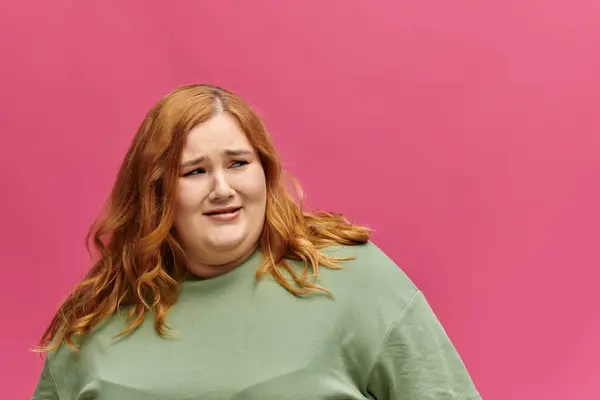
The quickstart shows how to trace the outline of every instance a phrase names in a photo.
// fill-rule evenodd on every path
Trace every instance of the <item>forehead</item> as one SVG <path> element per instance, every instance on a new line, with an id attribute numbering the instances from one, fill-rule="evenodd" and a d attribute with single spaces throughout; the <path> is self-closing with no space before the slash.
<path id="1" fill-rule="evenodd" d="M 252 146 L 243 130 L 239 126 L 235 118 L 226 113 L 222 113 L 212 117 L 191 129 L 186 139 L 183 151 L 182 158 L 214 155 L 221 153 L 225 150 L 253 150 Z"/>

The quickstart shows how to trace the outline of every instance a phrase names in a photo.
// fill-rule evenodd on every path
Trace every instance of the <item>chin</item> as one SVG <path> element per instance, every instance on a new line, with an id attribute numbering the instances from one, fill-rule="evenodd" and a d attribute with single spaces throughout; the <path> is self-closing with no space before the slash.
<path id="1" fill-rule="evenodd" d="M 216 251 L 230 251 L 240 247 L 243 243 L 243 237 L 237 238 L 233 238 L 224 238 L 221 240 L 212 240 L 211 247 Z"/>

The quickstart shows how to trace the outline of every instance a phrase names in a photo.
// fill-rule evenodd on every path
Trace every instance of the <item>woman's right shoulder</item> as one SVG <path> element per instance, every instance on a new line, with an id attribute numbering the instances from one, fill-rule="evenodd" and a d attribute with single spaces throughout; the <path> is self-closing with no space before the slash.
<path id="1" fill-rule="evenodd" d="M 46 361 L 52 365 L 53 369 L 72 365 L 89 356 L 90 353 L 93 353 L 109 345 L 113 342 L 118 334 L 127 328 L 126 317 L 126 312 L 112 315 L 106 318 L 97 325 L 84 337 L 72 337 L 73 343 L 77 346 L 77 350 L 63 341 L 57 348 L 46 353 Z"/>

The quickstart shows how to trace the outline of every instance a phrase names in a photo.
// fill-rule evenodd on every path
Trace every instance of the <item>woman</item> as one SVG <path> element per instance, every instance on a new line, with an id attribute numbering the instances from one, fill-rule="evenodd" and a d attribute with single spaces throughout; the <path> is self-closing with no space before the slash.
<path id="1" fill-rule="evenodd" d="M 370 241 L 368 229 L 350 224 L 342 215 L 323 212 L 306 213 L 285 189 L 280 161 L 270 137 L 257 114 L 235 94 L 210 85 L 193 85 L 179 88 L 157 103 L 145 118 L 125 158 L 106 209 L 89 233 L 97 251 L 96 264 L 60 307 L 42 339 L 38 351 L 48 353 L 33 400 L 113 399 L 452 399 L 467 400 L 479 398 L 464 365 L 420 291 L 394 263 Z"/>

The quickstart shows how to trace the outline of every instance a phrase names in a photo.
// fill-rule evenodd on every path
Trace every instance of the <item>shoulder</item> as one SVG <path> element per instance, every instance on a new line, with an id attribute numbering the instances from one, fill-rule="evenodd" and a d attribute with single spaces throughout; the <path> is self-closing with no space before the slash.
<path id="1" fill-rule="evenodd" d="M 63 342 L 55 349 L 46 354 L 47 361 L 51 366 L 53 370 L 63 371 L 74 366 L 80 366 L 76 368 L 83 368 L 89 361 L 89 357 L 100 352 L 109 345 L 115 341 L 115 337 L 127 327 L 126 316 L 116 313 L 107 317 L 97 325 L 84 337 L 73 337 L 73 342 L 79 347 L 76 349 Z M 145 323 L 144 325 L 153 325 Z"/>
<path id="2" fill-rule="evenodd" d="M 324 286 L 331 291 L 336 298 L 343 295 L 343 300 L 349 302 L 358 309 L 369 309 L 390 322 L 421 292 L 398 264 L 373 242 L 368 242 L 363 245 L 330 247 L 322 251 L 324 255 L 339 258 L 351 258 L 350 260 L 341 262 L 342 269 L 338 271 L 324 268 L 320 268 L 320 277 Z"/>
<path id="3" fill-rule="evenodd" d="M 359 285 L 367 287 L 375 287 L 380 289 L 393 288 L 394 292 L 405 292 L 412 296 L 418 289 L 401 267 L 373 242 L 369 242 L 360 245 L 328 247 L 321 252 L 326 256 L 338 258 L 349 258 L 349 260 L 340 262 L 344 272 L 343 281 L 352 285 Z"/>
<path id="4" fill-rule="evenodd" d="M 93 370 L 98 359 L 102 359 L 106 357 L 108 347 L 116 343 L 115 339 L 116 335 L 126 328 L 126 316 L 116 314 L 106 318 L 83 338 L 78 337 L 72 338 L 79 348 L 75 349 L 63 342 L 57 348 L 46 353 L 44 365 L 46 376 L 51 377 L 61 396 L 68 398 L 75 397 L 85 384 Z M 152 321 L 144 324 L 146 330 L 152 326 Z"/>

